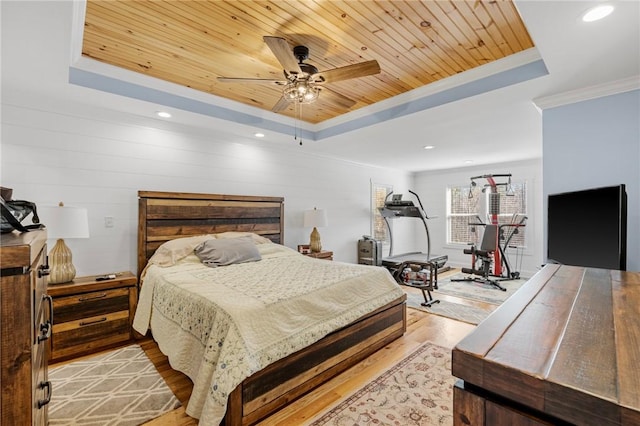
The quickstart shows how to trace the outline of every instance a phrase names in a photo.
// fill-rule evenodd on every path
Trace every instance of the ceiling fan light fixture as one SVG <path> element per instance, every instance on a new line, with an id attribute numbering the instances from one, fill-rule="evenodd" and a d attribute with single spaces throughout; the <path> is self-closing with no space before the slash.
<path id="1" fill-rule="evenodd" d="M 320 90 L 308 81 L 304 80 L 289 82 L 283 89 L 283 95 L 288 101 L 307 104 L 314 102 L 318 97 Z"/>

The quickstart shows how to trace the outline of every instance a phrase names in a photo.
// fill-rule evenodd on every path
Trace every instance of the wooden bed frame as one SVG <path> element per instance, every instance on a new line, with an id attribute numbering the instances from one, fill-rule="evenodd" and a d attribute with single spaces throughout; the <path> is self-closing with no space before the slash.
<path id="1" fill-rule="evenodd" d="M 274 363 L 244 380 L 230 395 L 224 425 L 246 425 L 255 424 L 297 398 L 337 375 L 404 334 L 406 330 L 406 309 L 404 296 L 393 302 L 326 336 L 314 344 Z M 163 242 L 182 237 L 231 231 L 253 232 L 268 238 L 276 243 L 283 243 L 284 198 L 278 197 L 244 196 L 207 194 L 139 191 L 138 272 L 139 276 L 153 253 Z"/>

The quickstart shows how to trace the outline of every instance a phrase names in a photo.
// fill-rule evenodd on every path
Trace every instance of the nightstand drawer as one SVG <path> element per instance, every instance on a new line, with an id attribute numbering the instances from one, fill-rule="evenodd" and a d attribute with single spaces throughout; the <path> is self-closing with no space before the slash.
<path id="1" fill-rule="evenodd" d="M 54 326 L 71 321 L 104 315 L 115 312 L 129 310 L 129 288 L 117 288 L 119 289 L 106 290 L 79 294 L 65 297 L 55 298 L 53 302 L 54 310 Z"/>
<path id="2" fill-rule="evenodd" d="M 87 316 L 76 320 L 60 323 L 56 321 L 53 329 L 52 348 L 53 354 L 52 358 L 56 359 L 66 357 L 71 355 L 89 352 L 115 343 L 127 341 L 131 338 L 131 333 L 129 323 L 129 309 L 105 314 L 100 314 L 96 316 Z"/>

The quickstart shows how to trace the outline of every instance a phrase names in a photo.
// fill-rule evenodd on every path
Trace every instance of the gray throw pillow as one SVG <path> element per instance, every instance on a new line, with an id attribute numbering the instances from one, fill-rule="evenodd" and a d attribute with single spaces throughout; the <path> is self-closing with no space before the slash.
<path id="1" fill-rule="evenodd" d="M 257 261 L 261 260 L 261 256 L 256 246 L 251 237 L 244 237 L 225 239 L 210 239 L 203 242 L 194 248 L 194 252 L 203 264 L 212 267 L 224 266 L 239 263 Z"/>

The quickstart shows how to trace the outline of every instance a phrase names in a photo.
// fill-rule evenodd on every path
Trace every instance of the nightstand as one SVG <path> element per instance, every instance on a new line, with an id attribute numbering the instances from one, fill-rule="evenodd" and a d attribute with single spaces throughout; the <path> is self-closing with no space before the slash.
<path id="1" fill-rule="evenodd" d="M 116 278 L 107 280 L 97 281 L 97 276 L 78 277 L 69 283 L 48 285 L 48 293 L 53 299 L 53 335 L 51 339 L 51 361 L 57 361 L 91 353 L 133 340 L 132 324 L 137 302 L 137 277 L 130 272 L 115 273 Z"/>
<path id="2" fill-rule="evenodd" d="M 306 256 L 321 259 L 329 260 L 333 260 L 333 252 L 331 251 L 324 251 L 323 249 L 323 251 L 312 253 L 305 254 Z"/>

